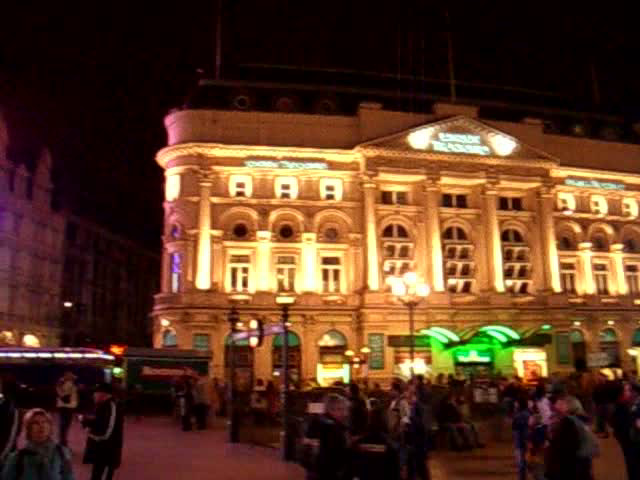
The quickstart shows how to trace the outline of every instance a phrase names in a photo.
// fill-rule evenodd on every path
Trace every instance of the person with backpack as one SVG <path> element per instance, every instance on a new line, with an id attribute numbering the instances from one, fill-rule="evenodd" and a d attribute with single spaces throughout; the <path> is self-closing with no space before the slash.
<path id="1" fill-rule="evenodd" d="M 123 442 L 124 418 L 121 407 L 113 397 L 113 387 L 107 383 L 102 383 L 94 393 L 95 415 L 83 419 L 82 423 L 84 427 L 89 429 L 83 463 L 93 465 L 91 480 L 111 480 L 116 469 L 120 467 Z"/>
<path id="2" fill-rule="evenodd" d="M 2 471 L 2 480 L 74 480 L 72 469 L 70 451 L 65 447 L 54 441 L 52 437 L 53 431 L 53 421 L 50 415 L 43 409 L 32 409 L 25 414 L 23 424 L 26 440 L 26 446 L 10 454 Z"/>

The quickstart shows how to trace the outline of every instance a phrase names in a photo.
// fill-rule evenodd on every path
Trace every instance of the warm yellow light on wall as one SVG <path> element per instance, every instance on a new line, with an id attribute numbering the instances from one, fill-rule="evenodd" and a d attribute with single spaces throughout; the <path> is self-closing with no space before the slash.
<path id="1" fill-rule="evenodd" d="M 513 140 L 503 135 L 499 134 L 489 134 L 489 141 L 495 153 L 500 156 L 507 156 L 511 154 L 517 148 L 517 143 Z"/>
<path id="2" fill-rule="evenodd" d="M 181 176 L 178 174 L 166 175 L 165 193 L 165 197 L 166 201 L 173 201 L 179 198 L 180 194 L 181 184 Z"/>
<path id="3" fill-rule="evenodd" d="M 428 147 L 432 133 L 432 129 L 424 128 L 413 132 L 408 135 L 407 140 L 409 144 L 412 148 L 420 150 L 424 150 Z"/>

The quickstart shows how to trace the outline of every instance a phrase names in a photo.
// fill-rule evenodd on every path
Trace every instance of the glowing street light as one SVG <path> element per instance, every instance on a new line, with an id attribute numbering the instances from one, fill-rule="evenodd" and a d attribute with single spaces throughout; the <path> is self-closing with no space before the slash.
<path id="1" fill-rule="evenodd" d="M 72 308 L 73 306 L 73 302 L 69 301 L 65 301 L 64 303 L 63 301 L 63 307 L 66 308 Z"/>
<path id="2" fill-rule="evenodd" d="M 415 375 L 414 374 L 415 354 L 414 349 L 414 309 L 420 302 L 430 294 L 430 287 L 425 283 L 418 282 L 418 275 L 414 272 L 407 272 L 401 277 L 394 277 L 391 282 L 392 294 L 409 309 L 410 347 L 411 376 Z"/>

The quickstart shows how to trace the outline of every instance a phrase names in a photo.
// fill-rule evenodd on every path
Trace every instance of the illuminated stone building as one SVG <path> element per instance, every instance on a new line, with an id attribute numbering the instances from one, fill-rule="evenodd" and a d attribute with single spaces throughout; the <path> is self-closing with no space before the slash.
<path id="1" fill-rule="evenodd" d="M 279 321 L 278 292 L 296 296 L 292 311 L 292 361 L 299 377 L 325 383 L 354 374 L 384 381 L 408 373 L 409 337 L 408 311 L 391 292 L 391 279 L 410 271 L 430 287 L 430 295 L 415 308 L 415 370 L 484 374 L 490 370 L 533 377 L 589 365 L 631 367 L 640 319 L 640 145 L 546 133 L 540 121 L 511 122 L 479 119 L 477 108 L 435 103 L 429 115 L 386 110 L 375 103 L 362 103 L 353 116 L 197 109 L 176 110 L 165 118 L 169 144 L 156 155 L 166 174 L 165 224 L 161 293 L 156 296 L 154 312 L 154 345 L 212 349 L 214 376 L 224 375 L 229 329 L 227 314 L 235 302 L 243 320 L 260 315 L 268 322 Z M 281 337 L 270 337 L 259 348 L 239 347 L 242 378 L 270 378 L 279 369 Z M 367 358 L 368 368 L 353 369 L 345 350 Z"/>
<path id="2" fill-rule="evenodd" d="M 65 219 L 51 208 L 51 156 L 47 150 L 43 149 L 32 170 L 26 167 L 24 158 L 10 159 L 8 153 L 9 139 L 8 130 L 0 115 L 0 345 L 51 346 L 58 345 L 59 335 L 61 274 L 62 270 L 62 253 Z"/>

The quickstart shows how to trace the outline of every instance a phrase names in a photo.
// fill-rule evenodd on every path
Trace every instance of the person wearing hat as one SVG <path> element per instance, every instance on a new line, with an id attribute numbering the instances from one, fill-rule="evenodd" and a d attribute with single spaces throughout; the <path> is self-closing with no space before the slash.
<path id="1" fill-rule="evenodd" d="M 98 386 L 93 395 L 95 406 L 95 416 L 83 418 L 82 423 L 84 427 L 89 429 L 83 464 L 93 464 L 91 480 L 112 480 L 115 470 L 120 467 L 123 442 L 124 416 L 120 406 L 113 397 L 113 389 L 110 384 L 104 383 Z"/>
<path id="2" fill-rule="evenodd" d="M 75 382 L 76 376 L 70 371 L 66 371 L 56 384 L 56 394 L 57 398 L 56 403 L 59 415 L 59 442 L 66 447 L 68 443 L 67 439 L 70 426 L 71 426 L 74 412 L 78 406 L 78 394 Z"/>
<path id="3" fill-rule="evenodd" d="M 55 442 L 52 437 L 53 429 L 53 422 L 51 417 L 45 410 L 37 408 L 28 411 L 24 417 L 23 424 L 26 440 L 26 446 L 10 454 L 2 471 L 2 480 L 73 480 L 70 451 L 65 447 Z"/>

